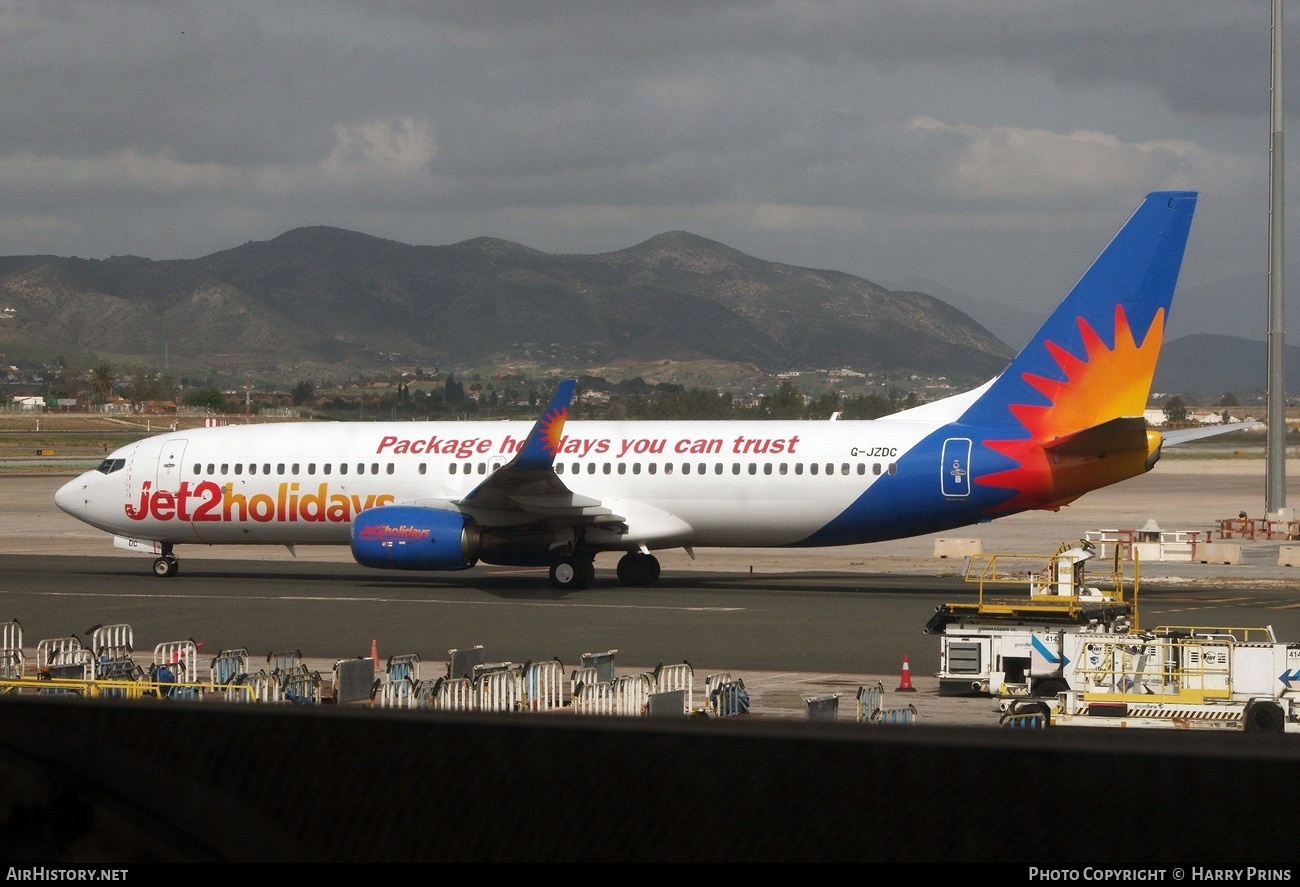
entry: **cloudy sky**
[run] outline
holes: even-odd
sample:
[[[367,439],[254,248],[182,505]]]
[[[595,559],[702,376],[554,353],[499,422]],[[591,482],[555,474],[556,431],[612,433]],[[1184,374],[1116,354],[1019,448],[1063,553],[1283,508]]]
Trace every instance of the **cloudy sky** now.
[[[1271,3],[1267,0],[636,0],[568,0],[115,2],[111,0],[0,0],[0,253],[193,258],[307,225],[331,225],[413,244],[447,244],[487,234],[548,252],[595,253],[627,248],[666,230],[688,230],[766,260],[846,271],[886,285],[918,280],[1044,314],[1065,293],[1148,191],[1174,188],[1201,192],[1182,282],[1194,285],[1267,270]],[[1289,15],[1285,46],[1300,53],[1300,14]],[[1264,336],[1268,293],[1247,293]],[[1287,250],[1288,279],[1299,282],[1294,245]],[[1300,85],[1284,93],[1295,114]],[[1300,141],[1286,159],[1300,163]]]

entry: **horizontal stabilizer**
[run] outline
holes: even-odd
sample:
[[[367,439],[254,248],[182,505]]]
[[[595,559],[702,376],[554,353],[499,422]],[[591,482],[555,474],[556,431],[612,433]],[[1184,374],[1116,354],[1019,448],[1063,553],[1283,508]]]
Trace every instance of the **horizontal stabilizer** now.
[[[1101,456],[1124,452],[1146,452],[1148,447],[1146,421],[1139,417],[1119,417],[1072,434],[1058,438],[1043,447],[1048,452],[1065,456]]]
[[[1202,426],[1165,431],[1161,432],[1164,446],[1176,446],[1209,437],[1252,428],[1260,423],[1252,421]]]

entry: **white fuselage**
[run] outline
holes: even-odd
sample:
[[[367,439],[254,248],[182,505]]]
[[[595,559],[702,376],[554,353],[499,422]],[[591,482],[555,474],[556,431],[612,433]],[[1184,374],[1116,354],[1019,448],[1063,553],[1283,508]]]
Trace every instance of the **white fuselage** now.
[[[60,507],[88,523],[120,537],[176,544],[348,544],[351,520],[363,509],[381,504],[453,504],[512,458],[531,428],[521,422],[388,422],[380,423],[306,423],[229,426],[168,433],[133,443],[114,452],[99,470],[88,472],[65,485],[55,497]],[[680,546],[783,546],[799,543],[845,510],[876,481],[895,472],[899,457],[937,425],[928,421],[570,422],[566,425],[554,468],[561,481],[576,495],[597,500],[627,518],[627,532],[603,545],[611,549]]]

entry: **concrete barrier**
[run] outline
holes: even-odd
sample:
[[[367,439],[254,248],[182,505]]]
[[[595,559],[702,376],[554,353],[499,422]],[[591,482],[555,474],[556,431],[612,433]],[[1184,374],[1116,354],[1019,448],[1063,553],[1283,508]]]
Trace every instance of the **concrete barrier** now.
[[[1240,543],[1212,542],[1198,545],[1196,549],[1196,556],[1197,562],[1205,564],[1241,564],[1241,547]]]
[[[1278,566],[1300,566],[1300,546],[1294,545],[1283,545],[1279,547]]]
[[[982,545],[980,539],[947,539],[941,538],[935,540],[934,556],[939,558],[958,557],[963,557],[982,554]]]

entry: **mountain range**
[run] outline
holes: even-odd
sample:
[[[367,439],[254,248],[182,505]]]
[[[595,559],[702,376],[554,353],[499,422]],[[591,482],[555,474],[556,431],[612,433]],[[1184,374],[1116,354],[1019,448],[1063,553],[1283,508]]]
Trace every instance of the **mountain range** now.
[[[704,360],[750,364],[766,371],[850,366],[858,370],[989,376],[1005,365],[1011,351],[993,334],[947,303],[919,292],[893,292],[853,275],[766,262],[685,231],[665,233],[625,250],[591,255],[555,255],[486,236],[447,246],[414,246],[335,228],[311,226],[193,260],[158,261],[126,255],[103,260],[38,256],[0,257],[0,350],[12,358],[61,357],[68,361],[141,359],[158,366],[301,373],[311,367],[400,363],[448,367],[533,360],[566,368],[612,361]]]
[[[340,377],[397,367],[532,369],[579,373],[601,366],[704,362],[773,374],[786,371],[847,368],[866,373],[942,375],[957,383],[980,383],[1000,371],[1043,318],[934,287],[935,296],[910,285],[890,289],[851,274],[764,261],[686,231],[666,232],[628,249],[598,254],[551,254],[487,236],[444,246],[414,246],[334,227],[296,228],[268,241],[253,241],[197,259],[158,261],[133,255],[96,259],[44,255],[0,257],[0,351],[8,362],[61,360],[74,365],[137,364],[195,376],[250,373],[282,380]],[[1193,382],[1208,393],[1264,387],[1263,343],[1215,335],[1166,343],[1156,387],[1173,390]]]

